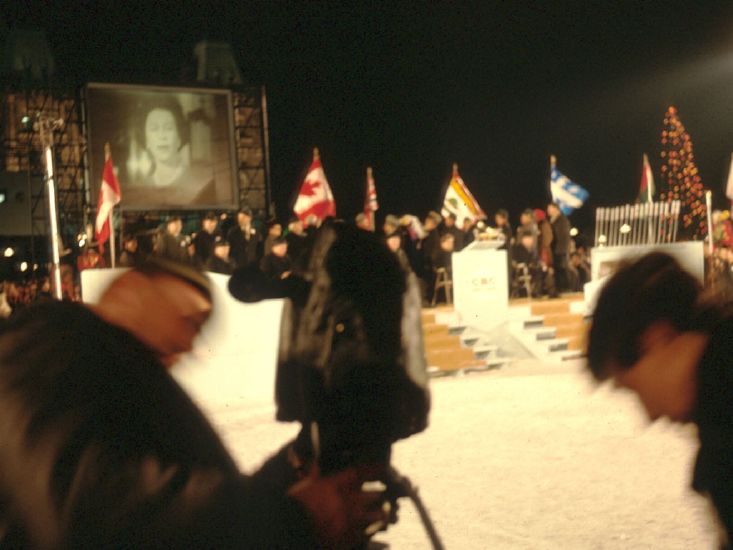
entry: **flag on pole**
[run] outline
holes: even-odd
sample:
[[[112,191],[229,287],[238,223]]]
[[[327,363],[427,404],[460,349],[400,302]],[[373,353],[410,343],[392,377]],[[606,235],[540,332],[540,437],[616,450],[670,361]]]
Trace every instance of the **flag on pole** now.
[[[457,223],[460,228],[464,219],[469,218],[472,222],[486,218],[486,215],[461,178],[458,171],[458,165],[454,163],[452,177],[445,194],[442,210],[442,215],[445,216],[450,213],[455,215]]]
[[[375,231],[375,218],[374,213],[378,210],[379,206],[377,200],[377,196],[373,172],[371,167],[367,167],[366,182],[366,191],[364,205],[364,215],[372,231]]]
[[[731,156],[731,162],[727,181],[726,190],[726,197],[733,202],[733,153]]]
[[[655,188],[653,176],[648,157],[645,153],[643,156],[643,167],[638,197],[636,203],[649,203],[653,202],[653,197],[655,192]]]
[[[582,206],[589,195],[588,191],[578,184],[573,182],[566,176],[557,170],[555,157],[551,155],[551,169],[550,188],[553,202],[558,206],[563,214],[567,216]]]
[[[313,159],[306,176],[299,190],[293,209],[298,218],[307,226],[308,220],[314,217],[320,221],[336,215],[336,203],[322,167],[318,149],[314,147]]]
[[[100,191],[98,197],[98,203],[97,214],[95,222],[95,237],[98,243],[100,253],[104,253],[104,243],[109,239],[111,230],[110,223],[111,214],[115,205],[119,204],[121,200],[121,194],[119,185],[116,177],[114,171],[109,144],[105,144],[105,162],[102,181]]]

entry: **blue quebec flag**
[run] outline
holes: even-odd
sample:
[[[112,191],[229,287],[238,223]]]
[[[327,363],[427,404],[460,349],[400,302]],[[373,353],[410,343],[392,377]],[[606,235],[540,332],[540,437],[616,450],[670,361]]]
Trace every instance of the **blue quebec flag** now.
[[[589,196],[588,191],[579,185],[571,181],[568,177],[563,174],[554,166],[552,166],[550,183],[552,198],[553,202],[558,205],[563,214],[567,216],[576,209],[581,207]]]

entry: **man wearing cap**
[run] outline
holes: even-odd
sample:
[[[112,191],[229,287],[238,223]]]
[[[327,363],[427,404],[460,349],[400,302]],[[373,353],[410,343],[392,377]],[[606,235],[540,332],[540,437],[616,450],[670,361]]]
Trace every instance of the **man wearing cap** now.
[[[185,238],[182,234],[183,223],[180,216],[172,216],[167,220],[165,229],[158,234],[155,246],[155,254],[159,257],[184,263],[189,262],[189,256],[187,251]]]
[[[231,248],[230,253],[235,265],[240,268],[250,266],[258,261],[258,250],[261,239],[261,235],[252,224],[252,212],[250,208],[244,207],[237,213],[237,224],[230,228],[227,238]]]
[[[192,242],[194,246],[194,259],[197,266],[204,266],[214,254],[214,245],[217,235],[216,231],[218,222],[217,216],[212,212],[208,212],[201,221],[201,230],[197,232]]]
[[[359,474],[353,468],[329,477],[319,477],[315,472],[289,488],[286,494],[276,489],[279,480],[269,480],[266,475],[242,476],[208,421],[163,368],[187,350],[212,309],[207,279],[193,268],[158,258],[122,275],[109,287],[94,310],[75,303],[51,302],[26,309],[0,330],[0,480],[0,546],[14,548],[348,548],[362,540],[364,527],[381,518],[380,495],[363,493]]]
[[[269,279],[278,280],[286,278],[291,274],[292,268],[292,261],[288,254],[288,242],[285,237],[281,236],[273,240],[270,252],[265,255],[260,263],[260,267],[263,272]]]
[[[227,240],[218,235],[215,238],[212,256],[208,260],[205,265],[206,270],[212,272],[227,275],[231,275],[234,270],[234,266],[230,260],[229,256],[230,252],[230,246]]]

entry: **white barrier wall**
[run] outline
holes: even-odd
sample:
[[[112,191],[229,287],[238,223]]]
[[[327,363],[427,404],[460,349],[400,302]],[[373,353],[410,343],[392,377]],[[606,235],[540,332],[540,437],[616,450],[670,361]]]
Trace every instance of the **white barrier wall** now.
[[[629,246],[599,247],[592,249],[591,258],[591,281],[584,286],[585,315],[592,315],[599,293],[609,276],[613,273],[620,262],[631,261],[653,251],[663,252],[675,258],[683,268],[704,284],[704,243],[700,241],[689,241],[673,243]]]
[[[591,280],[597,280],[613,272],[619,262],[632,260],[653,251],[666,253],[675,258],[683,268],[696,277],[702,284],[704,280],[704,243],[700,241],[675,242],[674,243],[626,246],[600,247],[593,248],[591,256]]]
[[[244,304],[232,298],[227,289],[228,276],[208,273],[212,286],[213,308],[212,315],[195,341],[193,352],[181,358],[171,371],[173,375],[199,405],[208,409],[239,406],[253,407],[270,406],[274,403],[274,384],[282,300],[271,300],[253,304]],[[90,269],[81,272],[83,301],[94,305],[111,281],[126,269]]]

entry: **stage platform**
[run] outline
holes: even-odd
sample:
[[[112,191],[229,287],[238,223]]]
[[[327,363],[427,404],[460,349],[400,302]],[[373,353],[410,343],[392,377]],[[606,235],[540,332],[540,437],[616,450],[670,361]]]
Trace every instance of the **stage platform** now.
[[[550,299],[513,299],[509,301],[509,320],[486,329],[470,326],[450,304],[423,309],[422,315],[426,354],[431,376],[462,374],[506,367],[516,360],[531,358],[549,362],[561,362],[582,357],[585,346],[586,320],[583,313],[585,308],[582,293],[573,293]]]

